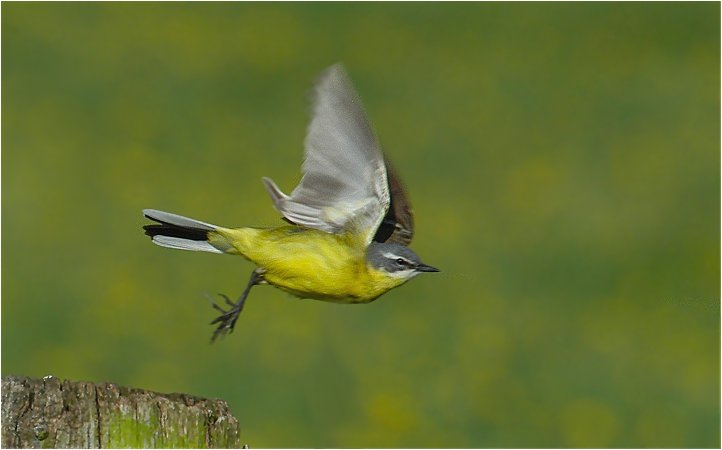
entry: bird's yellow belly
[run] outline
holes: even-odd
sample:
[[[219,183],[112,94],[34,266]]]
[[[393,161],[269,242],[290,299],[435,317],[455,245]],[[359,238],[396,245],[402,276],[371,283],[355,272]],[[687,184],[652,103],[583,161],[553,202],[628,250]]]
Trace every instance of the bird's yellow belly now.
[[[264,272],[264,278],[266,282],[299,297],[342,303],[361,303],[371,301],[392,287],[374,286],[372,276],[367,270],[365,258],[365,249],[357,245],[353,239],[347,236],[331,234],[315,230],[292,227],[283,227],[272,229],[253,229],[245,228],[228,231],[227,236],[239,253],[258,265]]]

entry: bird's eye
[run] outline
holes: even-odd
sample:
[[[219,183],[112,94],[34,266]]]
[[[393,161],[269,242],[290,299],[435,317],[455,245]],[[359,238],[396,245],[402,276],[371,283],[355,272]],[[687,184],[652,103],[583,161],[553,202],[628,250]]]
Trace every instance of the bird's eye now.
[[[397,260],[396,258],[396,263],[400,265],[404,266],[408,265],[408,262],[406,260],[402,258],[398,258]]]

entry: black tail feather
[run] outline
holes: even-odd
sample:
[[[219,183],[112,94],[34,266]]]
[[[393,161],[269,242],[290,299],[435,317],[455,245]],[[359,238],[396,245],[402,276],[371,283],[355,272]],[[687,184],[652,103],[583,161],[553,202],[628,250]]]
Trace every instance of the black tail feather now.
[[[165,223],[158,223],[160,224],[145,225],[143,228],[147,236],[153,237],[158,235],[172,237],[186,239],[196,241],[208,241],[208,230],[203,230],[177,226]]]

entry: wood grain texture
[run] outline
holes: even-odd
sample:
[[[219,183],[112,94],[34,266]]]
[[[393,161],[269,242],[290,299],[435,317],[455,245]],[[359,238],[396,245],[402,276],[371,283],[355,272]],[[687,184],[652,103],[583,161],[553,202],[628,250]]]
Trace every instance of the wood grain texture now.
[[[231,413],[225,401],[205,399],[184,394],[164,394],[132,388],[123,387],[110,383],[96,384],[88,382],[63,381],[51,376],[41,379],[13,376],[2,376],[2,447],[9,448],[240,448],[240,430],[238,422]]]

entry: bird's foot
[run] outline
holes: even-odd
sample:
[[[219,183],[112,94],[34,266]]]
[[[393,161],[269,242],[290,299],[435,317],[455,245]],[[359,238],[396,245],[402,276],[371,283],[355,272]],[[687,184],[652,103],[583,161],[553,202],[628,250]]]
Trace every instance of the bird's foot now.
[[[218,336],[230,334],[233,330],[236,322],[243,308],[245,302],[252,287],[263,282],[263,270],[257,269],[253,271],[246,287],[242,294],[235,304],[225,294],[219,294],[224,300],[229,309],[224,309],[216,303],[211,303],[214,309],[222,314],[209,324],[213,325],[217,323],[218,325],[211,338],[211,343],[215,341]]]
[[[226,304],[229,308],[227,310],[223,308],[216,303],[212,303],[212,307],[222,314],[219,316],[210,323],[212,325],[217,323],[219,324],[213,334],[211,340],[213,343],[217,338],[219,336],[229,334],[233,331],[236,322],[243,308],[244,301],[240,301],[234,304],[225,294],[217,294],[224,299]]]

